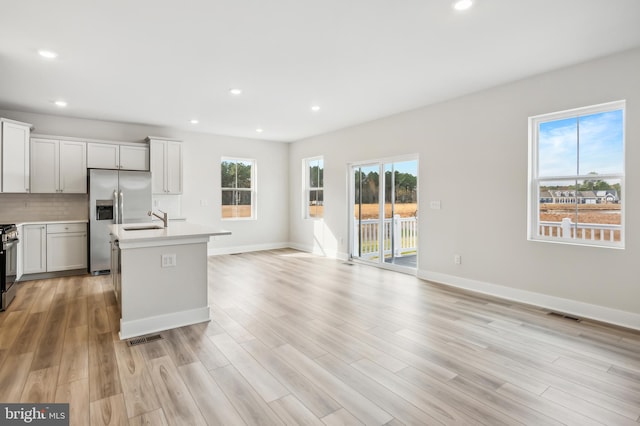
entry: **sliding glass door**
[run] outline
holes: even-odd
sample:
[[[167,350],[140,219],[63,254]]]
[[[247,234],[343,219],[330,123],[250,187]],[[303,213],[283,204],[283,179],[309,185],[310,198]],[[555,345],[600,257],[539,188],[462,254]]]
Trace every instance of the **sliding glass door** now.
[[[351,252],[351,258],[379,264],[393,265],[404,268],[417,268],[417,206],[418,164],[417,160],[406,160],[404,161],[381,162],[353,165],[351,169],[353,226]]]

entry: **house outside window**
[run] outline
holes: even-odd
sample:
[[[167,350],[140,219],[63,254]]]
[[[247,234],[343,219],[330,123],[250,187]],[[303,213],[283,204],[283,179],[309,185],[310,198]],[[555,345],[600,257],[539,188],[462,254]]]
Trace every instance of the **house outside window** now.
[[[604,104],[555,113],[541,115],[529,118],[529,159],[529,191],[528,236],[530,240],[609,247],[624,248],[625,157],[624,153],[625,101],[618,101]]]
[[[221,215],[223,219],[227,220],[232,219],[256,219],[256,165],[255,160],[249,159],[227,158],[222,158],[221,163],[221,190],[222,200],[221,207],[222,211]]]
[[[323,180],[324,166],[323,157],[304,158],[303,163],[304,189],[304,217],[311,219],[322,218],[324,209],[324,199]]]

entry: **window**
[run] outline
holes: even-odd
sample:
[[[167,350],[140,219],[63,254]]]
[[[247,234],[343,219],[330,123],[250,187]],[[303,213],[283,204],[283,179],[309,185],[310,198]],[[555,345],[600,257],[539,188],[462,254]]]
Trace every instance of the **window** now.
[[[304,204],[304,214],[305,218],[322,218],[324,206],[323,203],[323,157],[315,157],[303,160],[303,171],[305,178],[304,189],[305,187]]]
[[[599,105],[529,118],[530,140],[529,235],[529,239],[611,247],[624,247],[624,195],[625,187],[624,162],[624,135],[625,101]]]
[[[255,219],[255,179],[256,169],[254,160],[246,159],[223,158],[221,162],[221,179],[222,201],[222,219]]]

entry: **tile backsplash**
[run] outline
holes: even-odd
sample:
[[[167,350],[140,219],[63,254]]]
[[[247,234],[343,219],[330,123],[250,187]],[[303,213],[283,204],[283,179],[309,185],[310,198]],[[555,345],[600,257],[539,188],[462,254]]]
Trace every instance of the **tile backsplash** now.
[[[10,194],[0,193],[0,223],[4,224],[9,223],[16,223],[40,221],[75,220],[88,220],[88,194]]]

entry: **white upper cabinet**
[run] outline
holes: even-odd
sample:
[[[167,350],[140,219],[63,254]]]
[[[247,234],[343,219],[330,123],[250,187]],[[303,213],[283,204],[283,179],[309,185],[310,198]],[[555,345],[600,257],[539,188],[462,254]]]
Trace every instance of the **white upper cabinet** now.
[[[152,192],[155,194],[182,194],[182,189],[183,174],[182,165],[182,142],[180,141],[149,137],[151,162],[152,182]]]
[[[144,144],[133,145],[98,143],[88,142],[87,164],[87,168],[113,169],[124,170],[140,170],[144,171],[149,170],[149,147]]]
[[[121,169],[130,170],[134,170],[149,171],[149,146],[147,145],[138,146],[128,145],[120,145],[120,161]]]
[[[0,181],[0,192],[11,193],[29,193],[30,171],[30,149],[29,142],[31,125],[4,119],[0,119],[1,126],[0,131],[0,156],[2,159]]]
[[[87,193],[87,187],[86,143],[61,140],[60,143],[59,159],[60,163],[60,192],[69,193]]]
[[[117,145],[97,143],[87,143],[87,168],[114,169],[119,169],[120,162],[119,157],[119,146]]]
[[[86,154],[86,142],[31,138],[31,193],[87,193],[86,182],[87,171]]]

